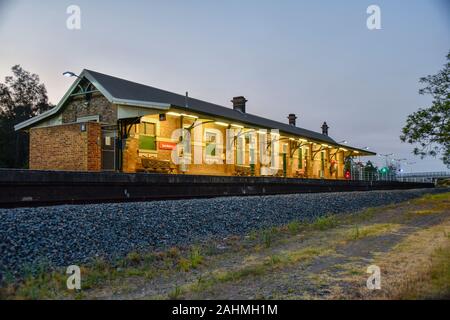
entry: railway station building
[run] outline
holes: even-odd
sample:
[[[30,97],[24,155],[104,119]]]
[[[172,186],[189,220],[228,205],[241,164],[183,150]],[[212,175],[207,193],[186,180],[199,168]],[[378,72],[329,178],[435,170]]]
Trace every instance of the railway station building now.
[[[370,151],[338,143],[328,135],[328,124],[324,122],[319,133],[296,126],[296,114],[288,114],[286,124],[254,115],[246,112],[246,99],[242,96],[232,98],[230,107],[226,107],[137,83],[89,70],[83,70],[58,104],[52,109],[16,125],[14,129],[28,131],[30,140],[29,169],[41,170],[148,172],[155,172],[171,174],[189,174],[231,176],[271,176],[304,178],[345,179],[344,166],[346,159],[353,157],[376,155]]]

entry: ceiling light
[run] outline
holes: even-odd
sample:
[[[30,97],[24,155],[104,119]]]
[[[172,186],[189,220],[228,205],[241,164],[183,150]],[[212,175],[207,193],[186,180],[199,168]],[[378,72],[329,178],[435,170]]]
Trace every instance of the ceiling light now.
[[[196,119],[199,117],[192,115],[182,113],[181,116],[189,117],[192,118]]]
[[[227,127],[230,125],[228,124],[223,122],[215,121],[217,122],[213,122],[217,125]]]

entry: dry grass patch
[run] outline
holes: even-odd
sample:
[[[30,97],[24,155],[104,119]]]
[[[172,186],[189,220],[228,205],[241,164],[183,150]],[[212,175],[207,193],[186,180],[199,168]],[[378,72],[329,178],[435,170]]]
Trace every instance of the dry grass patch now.
[[[344,240],[349,241],[358,240],[369,237],[374,237],[398,231],[401,226],[400,224],[386,223],[380,223],[376,224],[364,226],[360,226],[356,225],[350,230],[344,230]]]
[[[390,251],[388,253],[378,256],[374,264],[378,265],[381,269],[382,275],[382,291],[374,293],[362,292],[363,296],[367,298],[402,299],[441,298],[450,297],[450,239],[448,235],[450,232],[450,220],[446,220],[443,224],[424,229],[414,233],[407,237]]]

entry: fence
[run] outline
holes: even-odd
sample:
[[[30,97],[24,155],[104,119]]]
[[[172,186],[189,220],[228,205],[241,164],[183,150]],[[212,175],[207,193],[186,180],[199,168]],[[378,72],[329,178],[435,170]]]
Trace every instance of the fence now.
[[[440,171],[442,172],[432,172],[410,173],[405,173],[389,172],[385,173],[375,172],[368,172],[361,169],[354,169],[351,175],[351,180],[370,181],[393,181],[406,182],[429,183],[435,183],[439,179],[450,178],[450,172]]]

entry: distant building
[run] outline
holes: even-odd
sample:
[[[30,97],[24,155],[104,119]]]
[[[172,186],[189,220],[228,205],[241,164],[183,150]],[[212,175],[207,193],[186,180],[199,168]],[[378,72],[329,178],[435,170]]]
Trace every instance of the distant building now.
[[[375,155],[375,153],[341,144],[328,136],[328,126],[325,122],[320,133],[297,127],[295,114],[289,114],[287,124],[263,118],[246,112],[246,99],[241,96],[232,98],[233,108],[229,108],[133,82],[88,70],[84,70],[55,108],[15,126],[15,130],[28,130],[30,135],[30,169],[92,171],[110,170],[128,172],[157,172],[216,175],[269,175],[312,178],[344,179],[344,162],[347,157]],[[266,162],[259,161],[266,154]]]

